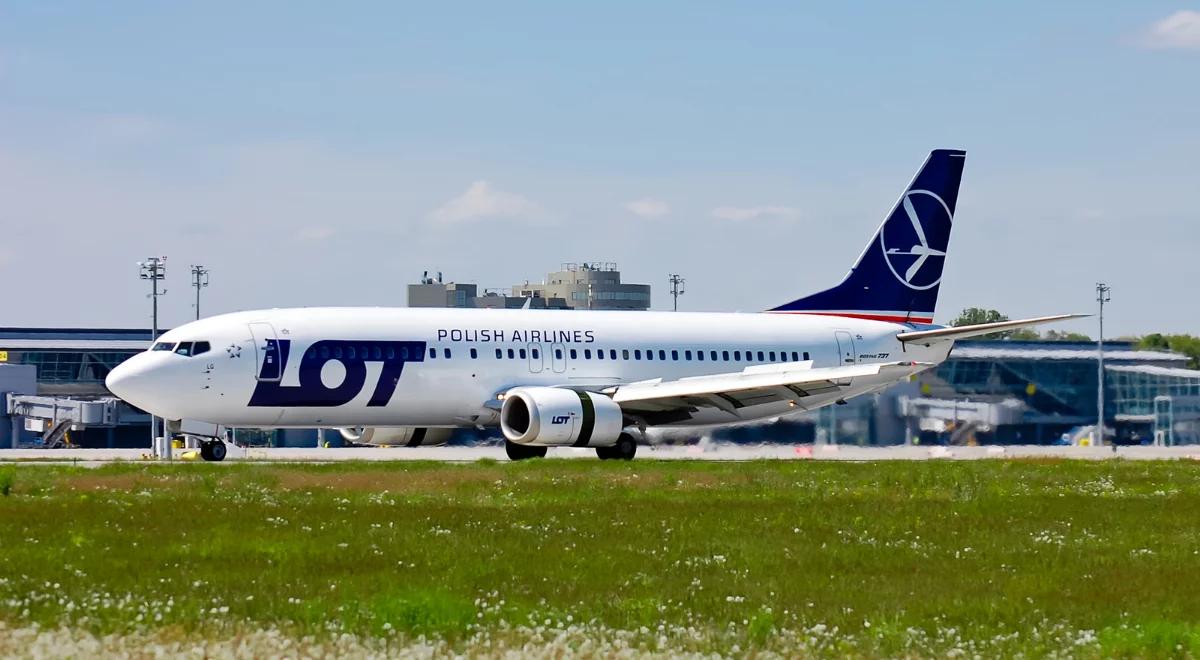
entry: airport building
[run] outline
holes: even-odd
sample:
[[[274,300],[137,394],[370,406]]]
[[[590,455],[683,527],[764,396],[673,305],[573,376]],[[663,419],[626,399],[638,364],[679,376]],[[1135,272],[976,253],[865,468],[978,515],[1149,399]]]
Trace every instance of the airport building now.
[[[534,309],[648,310],[651,302],[650,285],[622,283],[615,263],[607,262],[564,263],[560,271],[549,273],[541,283],[524,282],[506,290],[486,289],[481,295],[477,285],[443,281],[440,273],[434,278],[426,272],[420,283],[408,285],[408,306],[414,307],[500,308],[518,309],[527,305]]]
[[[1,447],[35,444],[55,445],[68,442],[82,446],[103,447],[150,447],[149,415],[113,397],[104,386],[104,379],[113,367],[149,346],[152,331],[147,329],[0,328],[0,446]]]
[[[812,424],[811,437],[855,444],[1075,444],[1092,441],[1097,418],[1098,351],[1095,344],[1045,341],[958,341],[947,362],[878,394],[860,398],[806,415],[798,424]],[[1166,445],[1200,443],[1200,370],[1187,369],[1188,357],[1168,351],[1137,350],[1130,342],[1106,342],[1104,350],[1106,439],[1124,444],[1152,443]]]

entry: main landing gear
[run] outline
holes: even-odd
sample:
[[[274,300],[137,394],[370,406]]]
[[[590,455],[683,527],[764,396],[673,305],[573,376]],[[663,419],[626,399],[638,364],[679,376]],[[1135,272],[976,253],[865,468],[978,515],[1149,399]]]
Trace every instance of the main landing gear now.
[[[532,446],[519,444],[506,440],[505,445],[506,452],[509,459],[514,461],[535,458],[544,458],[547,453],[547,447]]]
[[[633,435],[626,433],[622,433],[619,437],[615,445],[608,447],[597,447],[596,452],[598,457],[603,460],[631,460],[635,457],[637,448],[637,443]]]
[[[200,449],[200,457],[207,461],[220,462],[225,458],[227,453],[227,447],[222,440],[205,440],[201,442]]]

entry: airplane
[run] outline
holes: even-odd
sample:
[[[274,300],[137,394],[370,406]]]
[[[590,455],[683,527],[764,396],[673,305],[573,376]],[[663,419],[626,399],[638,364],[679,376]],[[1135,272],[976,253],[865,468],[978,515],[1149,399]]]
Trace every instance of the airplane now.
[[[234,312],[187,323],[160,336],[149,349],[116,366],[106,378],[107,389],[131,404],[165,419],[168,433],[179,433],[182,420],[196,420],[227,428],[338,428],[346,438],[371,444],[441,445],[456,427],[500,428],[510,460],[544,457],[550,447],[591,447],[601,459],[632,459],[648,430],[735,424],[817,409],[885,388],[944,361],[958,339],[1079,317],[1069,314],[957,327],[932,324],[965,160],[964,150],[933,150],[843,280],[836,286],[757,313],[389,308],[298,308]],[[219,435],[202,439],[200,453],[205,460],[222,461],[227,448]]]

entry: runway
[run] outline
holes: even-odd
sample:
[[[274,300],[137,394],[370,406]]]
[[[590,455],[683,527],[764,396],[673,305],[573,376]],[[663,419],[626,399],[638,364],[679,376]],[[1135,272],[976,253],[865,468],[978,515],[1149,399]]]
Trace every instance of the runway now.
[[[966,460],[1032,458],[1095,460],[1200,460],[1200,445],[1169,447],[1134,446],[1113,448],[1109,447],[1042,446],[989,446],[967,447],[919,446],[866,447],[839,445],[752,445],[715,444],[703,446],[640,446],[636,460],[692,460],[715,461],[791,460],[874,461]],[[230,446],[226,462],[430,461],[451,462],[471,462],[488,459],[507,462],[503,448],[498,446],[452,447],[242,448]],[[120,461],[167,462],[152,458],[149,449],[0,449],[0,463],[70,463],[86,466],[97,466]],[[593,449],[551,448],[547,458],[597,460]],[[201,461],[193,452],[176,449],[173,453],[173,462]]]

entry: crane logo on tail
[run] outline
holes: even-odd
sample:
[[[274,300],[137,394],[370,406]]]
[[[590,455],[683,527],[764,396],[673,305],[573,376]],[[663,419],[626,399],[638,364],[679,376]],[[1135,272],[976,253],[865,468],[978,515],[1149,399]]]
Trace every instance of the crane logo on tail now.
[[[886,263],[894,276],[907,287],[916,290],[927,290],[940,284],[942,270],[940,262],[934,268],[930,261],[945,259],[952,214],[944,200],[930,190],[909,190],[902,200],[903,215],[895,213],[880,233],[880,241]]]

